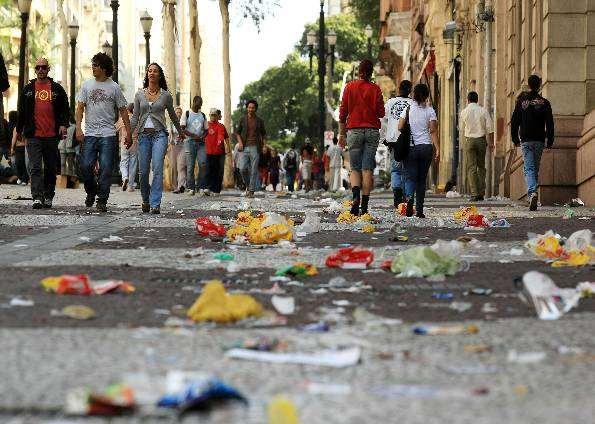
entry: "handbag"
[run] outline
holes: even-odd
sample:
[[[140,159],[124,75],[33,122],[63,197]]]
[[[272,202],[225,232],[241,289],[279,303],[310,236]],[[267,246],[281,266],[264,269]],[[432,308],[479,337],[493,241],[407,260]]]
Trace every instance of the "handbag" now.
[[[406,110],[405,125],[401,131],[393,149],[395,161],[400,162],[406,159],[408,155],[410,146],[411,136],[411,130],[409,122],[409,114],[410,106],[408,106]]]

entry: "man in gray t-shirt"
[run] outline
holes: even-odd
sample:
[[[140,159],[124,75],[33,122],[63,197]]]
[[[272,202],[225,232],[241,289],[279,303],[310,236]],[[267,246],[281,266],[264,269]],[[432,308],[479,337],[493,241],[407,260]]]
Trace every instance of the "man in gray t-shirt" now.
[[[111,58],[103,53],[98,53],[92,59],[92,68],[94,79],[85,81],[82,85],[77,97],[76,122],[76,140],[82,143],[81,154],[81,164],[84,184],[87,195],[85,203],[86,207],[92,207],[97,196],[97,210],[101,212],[107,212],[107,201],[109,196],[111,175],[115,151],[118,146],[115,127],[115,110],[118,110],[126,131],[126,140],[124,144],[127,149],[132,146],[132,137],[126,101],[119,85],[111,79],[114,64]],[[94,171],[97,162],[99,162],[99,173],[96,180]],[[80,125],[85,114],[85,133]]]

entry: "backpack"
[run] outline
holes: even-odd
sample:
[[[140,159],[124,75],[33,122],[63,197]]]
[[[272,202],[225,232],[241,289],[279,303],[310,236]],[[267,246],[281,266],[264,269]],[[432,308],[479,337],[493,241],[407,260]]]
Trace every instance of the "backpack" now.
[[[285,168],[288,169],[293,169],[297,168],[297,156],[296,152],[292,149],[287,152],[285,159]]]
[[[190,110],[187,110],[185,116],[186,114],[186,124],[188,123],[189,115]],[[204,121],[207,122],[207,119],[205,114],[201,111],[200,110],[200,114],[202,115]],[[206,135],[207,134],[203,134],[203,140]]]
[[[408,155],[410,146],[411,136],[411,130],[409,122],[409,115],[410,107],[407,107],[405,121],[405,126],[401,131],[393,149],[395,161],[400,162],[406,159]]]

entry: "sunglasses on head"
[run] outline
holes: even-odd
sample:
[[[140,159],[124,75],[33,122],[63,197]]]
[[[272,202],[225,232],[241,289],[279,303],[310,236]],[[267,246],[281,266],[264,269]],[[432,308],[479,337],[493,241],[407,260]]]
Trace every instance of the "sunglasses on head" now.
[[[35,68],[36,71],[43,70],[48,70],[49,66],[47,65],[36,65]]]

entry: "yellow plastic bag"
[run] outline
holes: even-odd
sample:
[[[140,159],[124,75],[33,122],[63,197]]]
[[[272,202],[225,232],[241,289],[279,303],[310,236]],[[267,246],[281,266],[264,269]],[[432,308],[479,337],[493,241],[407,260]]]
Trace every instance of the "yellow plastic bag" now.
[[[227,323],[242,320],[251,316],[258,316],[262,314],[262,306],[252,296],[239,294],[230,295],[226,291],[221,281],[217,280],[212,280],[205,285],[199,297],[187,312],[187,316],[191,319],[198,322],[203,321],[211,321],[219,323]]]
[[[557,260],[552,263],[552,267],[577,266],[581,266],[586,265],[590,262],[590,257],[585,253],[577,251],[570,251],[567,258]]]
[[[454,219],[463,221],[467,221],[468,217],[472,215],[477,215],[479,214],[478,210],[476,206],[467,206],[469,207],[464,207],[458,210],[454,215]]]
[[[299,424],[297,409],[294,403],[286,397],[281,395],[276,395],[269,404],[267,410],[268,420],[268,424]]]

